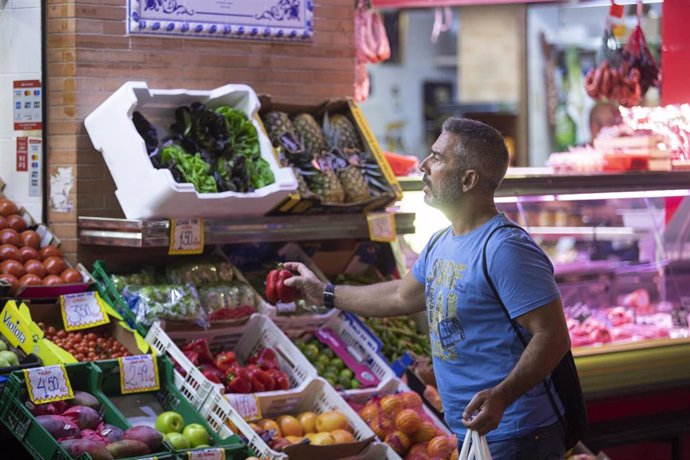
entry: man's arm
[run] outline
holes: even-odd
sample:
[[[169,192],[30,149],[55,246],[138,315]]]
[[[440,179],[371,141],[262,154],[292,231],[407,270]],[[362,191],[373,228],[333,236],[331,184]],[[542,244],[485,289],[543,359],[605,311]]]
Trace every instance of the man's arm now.
[[[408,315],[425,310],[425,298],[424,285],[420,284],[412,274],[408,273],[405,277],[401,279],[364,286],[356,286],[338,285],[334,290],[335,307],[341,310],[352,312],[362,316],[377,317],[384,317]],[[288,262],[283,265],[288,270],[299,273],[300,274],[285,281],[286,285],[298,288],[307,302],[319,306],[323,305],[323,293],[326,285],[301,263]]]
[[[562,305],[560,298],[518,317],[517,321],[533,335],[518,362],[508,376],[496,387],[478,392],[466,407],[462,417],[465,426],[483,435],[498,427],[501,419],[506,408],[531,388],[538,384],[553,370],[570,348],[570,341]]]

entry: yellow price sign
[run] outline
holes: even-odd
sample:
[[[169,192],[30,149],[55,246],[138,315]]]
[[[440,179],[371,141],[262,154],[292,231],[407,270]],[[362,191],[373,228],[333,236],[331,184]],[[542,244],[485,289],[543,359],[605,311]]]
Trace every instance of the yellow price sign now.
[[[204,249],[204,223],[203,218],[188,218],[184,219],[170,219],[170,236],[168,253],[171,255],[180,255],[201,254]]]
[[[153,391],[160,389],[160,378],[156,360],[154,356],[148,355],[138,355],[118,358],[120,373],[121,394],[126,394]]]
[[[84,292],[60,296],[60,302],[63,321],[65,330],[70,331],[89,328],[109,323],[110,321],[109,317],[105,310],[105,307],[97,292]]]
[[[24,369],[25,378],[30,400],[35,404],[41,404],[70,399],[74,398],[73,391],[64,365],[54,365],[28,369]]]
[[[370,240],[380,242],[394,242],[397,238],[396,227],[394,214],[385,212],[371,212],[366,214]]]

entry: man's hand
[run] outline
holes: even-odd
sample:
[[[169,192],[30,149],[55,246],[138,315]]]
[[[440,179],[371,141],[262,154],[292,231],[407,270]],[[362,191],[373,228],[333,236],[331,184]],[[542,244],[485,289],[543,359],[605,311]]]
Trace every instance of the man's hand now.
[[[326,284],[319,280],[318,277],[303,264],[295,262],[287,262],[283,264],[284,268],[290,271],[299,273],[299,275],[287,279],[284,283],[288,286],[295,287],[299,292],[300,297],[306,300],[309,305],[320,306],[324,306],[324,291]]]
[[[474,396],[463,412],[463,424],[469,429],[476,431],[481,437],[498,427],[504,412],[508,405],[499,391],[494,388],[478,392]]]

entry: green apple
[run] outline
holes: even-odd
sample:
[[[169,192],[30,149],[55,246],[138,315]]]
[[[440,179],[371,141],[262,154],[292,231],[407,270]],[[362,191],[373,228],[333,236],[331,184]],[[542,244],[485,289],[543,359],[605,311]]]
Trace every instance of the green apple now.
[[[171,432],[165,435],[165,439],[177,450],[188,449],[191,447],[189,440],[182,434],[178,432]]]
[[[17,356],[14,352],[5,350],[6,351],[0,351],[0,358],[2,358],[8,362],[11,364],[9,365],[15,366],[19,364]]]
[[[10,363],[6,360],[2,358],[0,358],[0,368],[9,367],[10,367]]]
[[[201,445],[205,445],[209,444],[210,438],[205,428],[201,424],[193,423],[186,426],[183,431],[183,435],[190,441],[191,445],[195,448]]]
[[[183,429],[184,425],[184,421],[181,415],[176,412],[172,411],[167,411],[160,414],[157,418],[155,424],[155,429],[164,434],[167,434],[172,432],[181,433]]]
[[[210,448],[210,445],[206,444],[202,444],[194,447],[197,449],[203,449]]]
[[[7,350],[7,344],[2,340],[0,340],[0,351],[4,351]]]

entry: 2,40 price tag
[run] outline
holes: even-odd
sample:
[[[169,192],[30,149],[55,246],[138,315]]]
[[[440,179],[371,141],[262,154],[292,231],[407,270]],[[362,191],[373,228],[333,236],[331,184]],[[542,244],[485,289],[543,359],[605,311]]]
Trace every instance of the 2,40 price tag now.
[[[60,296],[60,301],[63,320],[65,330],[70,331],[88,328],[109,323],[109,317],[103,308],[96,292],[84,292]]]
[[[190,218],[188,219],[171,219],[170,224],[170,237],[169,254],[174,255],[199,254],[203,252],[204,246],[204,223],[202,218]]]
[[[226,394],[225,396],[230,404],[245,420],[249,421],[261,419],[262,417],[257,395],[249,394]]]
[[[220,448],[211,448],[209,449],[196,450],[188,452],[188,460],[225,460],[225,450]]]
[[[396,240],[397,236],[396,231],[395,218],[393,213],[381,212],[366,213],[367,224],[368,224],[370,240],[380,242],[392,242]]]
[[[124,394],[159,390],[160,386],[159,373],[155,359],[152,355],[137,355],[126,357],[118,358],[120,373],[121,393]]]
[[[74,399],[73,392],[64,365],[54,365],[29,369],[24,370],[25,377],[30,400],[35,404],[42,404],[61,400]]]

